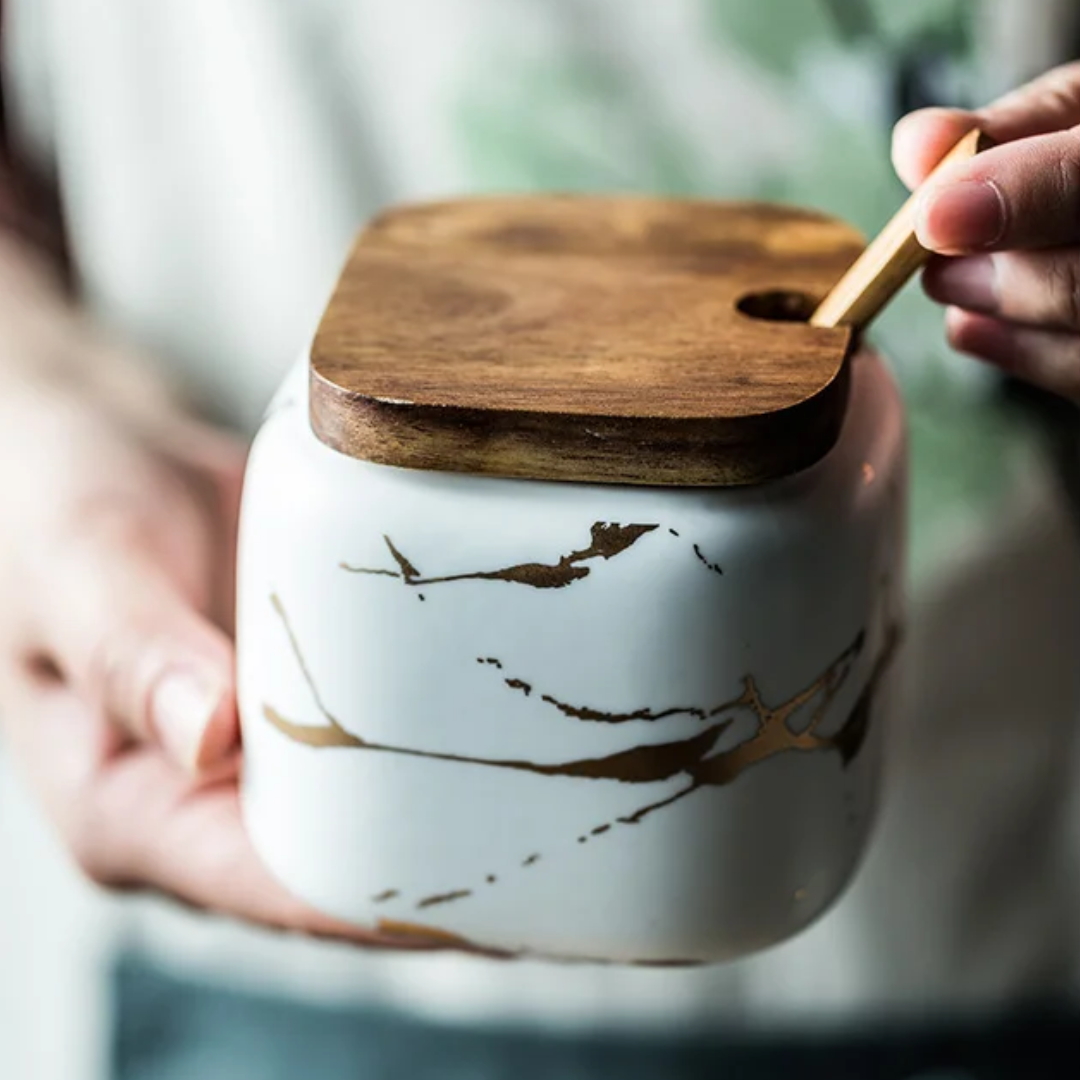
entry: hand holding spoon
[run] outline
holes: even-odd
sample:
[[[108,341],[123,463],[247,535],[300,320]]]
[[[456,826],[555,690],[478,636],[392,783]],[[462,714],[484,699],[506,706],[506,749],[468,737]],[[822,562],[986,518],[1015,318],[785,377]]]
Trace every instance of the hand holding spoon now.
[[[819,305],[809,319],[811,325],[825,327],[845,325],[860,330],[866,327],[931,255],[917,240],[915,230],[919,196],[925,185],[934,181],[945,168],[969,158],[994,144],[980,129],[973,129],[959,141],[864,251]]]

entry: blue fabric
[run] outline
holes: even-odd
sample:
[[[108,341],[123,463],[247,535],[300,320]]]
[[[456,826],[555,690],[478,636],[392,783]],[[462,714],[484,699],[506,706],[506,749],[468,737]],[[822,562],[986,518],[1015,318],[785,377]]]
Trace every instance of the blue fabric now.
[[[534,1031],[436,1025],[381,1011],[325,1008],[266,995],[245,994],[204,985],[159,969],[139,957],[127,956],[114,968],[113,1080],[541,1080],[792,1080],[1076,1080],[1080,1075],[1080,1013],[1050,1008],[970,1026],[944,1024],[935,1030],[867,1032],[821,1041],[783,1039],[765,1042],[736,1037],[707,1040],[628,1039],[599,1034],[580,1037],[548,1036]]]

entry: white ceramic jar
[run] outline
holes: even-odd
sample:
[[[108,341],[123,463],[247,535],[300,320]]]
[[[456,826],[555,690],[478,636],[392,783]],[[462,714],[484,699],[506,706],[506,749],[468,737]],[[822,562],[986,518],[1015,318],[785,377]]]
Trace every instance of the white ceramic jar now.
[[[823,458],[787,477],[741,486],[636,485],[523,479],[376,464],[333,448],[313,431],[308,356],[299,363],[274,401],[251,453],[242,514],[238,614],[239,697],[245,750],[243,800],[250,836],[272,873],[315,908],[351,923],[519,953],[649,964],[716,961],[768,946],[803,928],[839,896],[864,851],[874,817],[900,625],[905,490],[903,414],[896,388],[878,356],[862,350],[843,361],[848,390],[839,433]]]

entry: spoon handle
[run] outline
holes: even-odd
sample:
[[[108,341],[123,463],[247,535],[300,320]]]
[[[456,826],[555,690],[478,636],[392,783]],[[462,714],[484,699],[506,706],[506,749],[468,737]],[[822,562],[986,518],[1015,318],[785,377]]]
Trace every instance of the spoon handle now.
[[[994,144],[980,129],[973,129],[954,146],[841,278],[810,317],[809,324],[822,327],[850,326],[858,330],[865,328],[929,258],[930,252],[919,244],[915,232],[918,195],[923,187],[948,166],[970,158]]]

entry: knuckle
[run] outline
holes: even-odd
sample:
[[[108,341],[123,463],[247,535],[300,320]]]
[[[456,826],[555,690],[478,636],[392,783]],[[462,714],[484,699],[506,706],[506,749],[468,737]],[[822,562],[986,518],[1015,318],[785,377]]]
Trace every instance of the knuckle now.
[[[1027,373],[1031,381],[1069,401],[1080,402],[1080,341],[1048,342],[1030,354],[1026,362]]]
[[[1008,96],[1028,107],[1033,106],[1051,116],[1066,117],[1076,113],[1080,106],[1080,62],[1073,61],[1050,69],[1032,82],[1018,89]]]
[[[1080,258],[1053,258],[1048,261],[1049,271],[1048,292],[1053,310],[1049,313],[1052,320],[1069,329],[1080,330]]]
[[[1080,105],[1080,82],[1078,82],[1077,72],[1068,67],[1056,68],[1049,73],[1040,88],[1034,104],[1052,115],[1065,116],[1075,112]]]
[[[1069,141],[1057,161],[1057,201],[1063,212],[1061,227],[1062,238],[1072,239],[1080,235],[1080,131],[1074,130],[1069,132]]]
[[[983,115],[993,118],[1002,113],[1042,114],[1050,116],[1067,116],[1075,112],[1080,105],[1080,64],[1071,63],[1051,69],[1030,82],[1009,91],[983,111]]]

